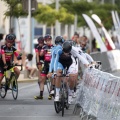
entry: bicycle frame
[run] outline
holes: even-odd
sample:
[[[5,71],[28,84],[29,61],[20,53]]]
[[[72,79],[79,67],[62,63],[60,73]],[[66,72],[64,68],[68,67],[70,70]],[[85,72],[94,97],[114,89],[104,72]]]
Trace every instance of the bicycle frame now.
[[[21,66],[21,71],[22,69],[22,65],[12,65],[10,69],[9,70],[5,70],[4,72],[5,82],[2,86],[2,90],[3,90],[0,94],[1,97],[4,98],[5,98],[6,94],[7,94],[7,90],[11,90],[12,92],[13,97],[16,101],[18,94],[18,85],[16,76],[14,72],[16,72],[14,70],[15,66]],[[7,71],[10,71],[11,72],[9,76],[8,78],[7,75],[8,74]]]

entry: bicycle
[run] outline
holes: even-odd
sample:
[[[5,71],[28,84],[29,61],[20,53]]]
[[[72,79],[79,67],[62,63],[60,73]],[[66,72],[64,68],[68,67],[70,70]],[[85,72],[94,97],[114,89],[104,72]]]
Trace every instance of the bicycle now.
[[[21,70],[22,72],[22,65],[17,65],[11,64],[11,69],[9,70],[10,74],[10,75],[9,79],[7,76],[8,74],[8,70],[5,70],[4,74],[5,80],[6,81],[2,84],[1,85],[1,90],[0,94],[1,98],[5,98],[6,95],[8,90],[11,90],[12,92],[12,93],[14,100],[16,100],[18,96],[18,84],[16,74],[14,72],[14,67],[16,66],[20,66],[21,68],[20,72]]]
[[[62,111],[62,116],[64,116],[64,108],[69,109],[68,96],[68,86],[66,82],[64,82],[66,81],[62,79],[61,81],[60,92],[60,100],[58,102],[54,101],[54,105],[56,113],[60,113],[58,112]],[[65,77],[63,78],[68,77],[70,76],[67,76],[67,69],[65,68],[62,73],[62,76],[56,76],[59,77]]]

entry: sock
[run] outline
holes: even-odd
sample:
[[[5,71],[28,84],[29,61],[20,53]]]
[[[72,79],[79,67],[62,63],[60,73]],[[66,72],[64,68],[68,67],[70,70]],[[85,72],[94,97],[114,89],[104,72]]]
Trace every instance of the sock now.
[[[40,96],[43,96],[43,91],[40,91]]]
[[[56,95],[59,95],[60,88],[56,88]]]
[[[74,90],[69,89],[69,96],[72,96],[72,91]]]

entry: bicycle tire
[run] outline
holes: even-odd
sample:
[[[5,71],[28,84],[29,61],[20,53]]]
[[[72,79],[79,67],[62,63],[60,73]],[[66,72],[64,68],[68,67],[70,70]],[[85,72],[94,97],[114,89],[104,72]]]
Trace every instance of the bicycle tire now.
[[[58,114],[60,111],[60,102],[55,102],[54,100],[54,105],[56,113]]]
[[[64,88],[64,84],[62,84],[61,89],[61,105],[62,117],[64,116],[64,111],[65,105],[65,101]]]
[[[61,97],[61,104],[62,116],[64,116],[64,109],[65,105],[64,107],[65,104],[65,100],[63,94]]]
[[[69,96],[68,89],[67,85],[65,83],[64,88],[65,86],[65,93],[66,91],[65,95],[66,93],[65,98],[65,106],[67,110],[69,109],[68,96]]]
[[[61,111],[60,110],[61,106],[59,100],[58,102],[54,101],[54,107],[57,114]],[[54,88],[54,92],[56,96],[56,90]],[[55,97],[55,96],[54,95],[54,97]]]
[[[5,98],[7,93],[7,89],[5,88],[7,88],[6,83],[5,84],[1,86],[1,90],[0,94],[1,98]]]
[[[14,100],[16,100],[18,96],[18,83],[16,78],[15,75],[12,75],[11,79],[11,83],[12,93]]]

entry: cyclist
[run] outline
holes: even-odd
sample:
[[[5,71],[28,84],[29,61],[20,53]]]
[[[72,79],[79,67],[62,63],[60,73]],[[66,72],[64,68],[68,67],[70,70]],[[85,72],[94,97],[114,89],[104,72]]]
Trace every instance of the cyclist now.
[[[16,56],[18,60],[22,59],[20,58],[18,53],[16,49],[13,45],[15,41],[15,35],[11,34],[7,34],[9,35],[6,35],[5,41],[5,45],[2,45],[1,48],[1,53],[2,55],[0,59],[1,63],[0,61],[0,89],[1,87],[1,83],[4,76],[4,71],[5,69],[9,70],[11,67],[11,62],[12,64],[14,60],[14,56]],[[20,74],[20,70],[16,67],[14,67],[14,72],[16,73],[17,77],[18,78]]]
[[[59,77],[56,77],[56,83],[55,81],[56,91],[56,95],[54,100],[57,101],[59,101],[59,97],[60,85],[61,77],[58,76],[61,76],[62,72],[62,70],[66,67],[67,67],[68,73],[70,77],[70,83],[69,98],[69,103],[71,103],[72,95],[71,96],[72,92],[72,91],[74,87],[74,78],[78,71],[78,67],[75,59],[70,53],[70,52],[72,48],[72,46],[70,42],[68,41],[67,40],[64,44],[63,42],[64,42],[63,38],[61,36],[57,36],[55,40],[55,42],[56,46],[54,48],[53,46],[52,53],[52,57],[51,61],[50,66],[48,77],[52,76],[51,75],[52,70],[54,71],[54,75],[55,74]],[[62,43],[63,44],[63,48],[62,45]],[[82,57],[81,58],[82,60]],[[84,61],[84,58],[83,59]]]
[[[44,42],[44,38],[45,37],[41,36],[38,38],[38,43],[35,47],[36,59],[36,64],[39,71],[38,74],[38,79],[39,77],[38,84],[39,84],[41,79],[41,74],[42,66],[44,62],[44,54],[43,53],[45,45]],[[40,86],[41,85],[39,85],[39,86]]]
[[[53,46],[51,42],[52,42],[52,38],[51,35],[47,34],[46,36],[45,34],[44,41],[46,42],[46,46],[45,44],[44,47],[42,51],[41,52],[42,56],[43,54],[44,60],[43,58],[44,63],[43,68],[42,68],[40,76],[41,76],[40,83],[40,95],[39,96],[35,96],[35,99],[43,99],[44,84],[46,79],[46,75],[48,74],[49,69],[49,65],[51,58],[51,49]],[[52,97],[53,96],[49,95],[48,99],[51,99]]]

